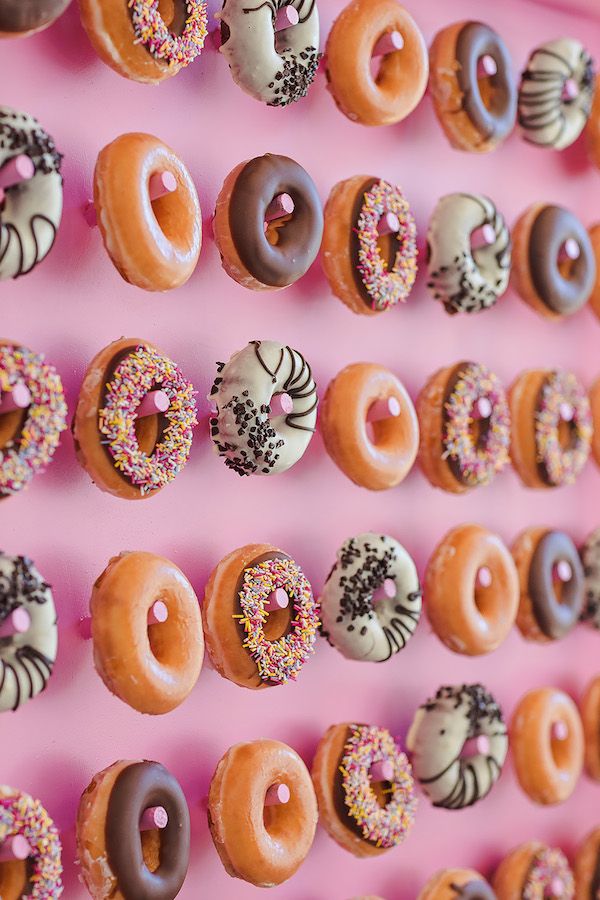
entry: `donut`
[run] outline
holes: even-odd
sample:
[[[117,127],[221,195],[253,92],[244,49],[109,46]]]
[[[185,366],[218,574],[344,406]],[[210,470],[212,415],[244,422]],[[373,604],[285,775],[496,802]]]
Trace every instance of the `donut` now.
[[[413,827],[417,803],[411,767],[406,756],[398,747],[388,729],[363,724],[343,723],[329,728],[319,742],[312,767],[312,777],[317,797],[321,823],[329,834],[340,846],[359,858],[379,855],[404,841]]]
[[[512,245],[510,233],[503,217],[491,200],[484,196],[462,193],[454,193],[442,197],[438,202],[429,221],[427,236],[428,260],[427,285],[434,298],[442,303],[448,314],[479,312],[493,306],[508,288],[511,263]],[[493,240],[489,243],[473,244],[474,235],[485,230]]]
[[[585,690],[580,702],[580,712],[584,736],[584,762],[587,775],[595,781],[600,781],[600,677],[597,676],[590,681]]]
[[[98,224],[107,253],[118,271],[127,282],[148,291],[165,291],[178,287],[187,282],[196,267],[202,242],[202,225],[200,208],[195,186],[185,165],[168,146],[152,135],[140,133],[122,134],[100,151],[94,171],[94,201]],[[176,190],[155,200],[150,199],[150,179],[160,173],[170,173],[176,181]]]
[[[124,552],[113,558],[93,586],[90,603],[91,623],[95,667],[108,689],[127,704],[140,712],[156,715],[171,711],[181,704],[191,692],[199,677],[204,655],[204,644],[198,599],[189,581],[176,565],[165,558],[146,552]],[[168,616],[165,622],[148,625],[148,613],[158,599],[167,606]]]
[[[583,567],[585,596],[582,610],[581,619],[596,629],[600,629],[600,528],[593,531],[586,539],[580,549],[580,556]]]
[[[586,836],[577,849],[573,866],[573,872],[575,880],[575,900],[589,900],[598,896],[600,889],[600,828],[596,828]]]
[[[418,895],[417,900],[497,900],[496,895],[487,881],[476,870],[453,868],[440,871],[430,879]]]
[[[194,60],[202,50],[207,33],[207,12],[205,0],[131,0],[126,3],[116,3],[112,0],[79,0],[82,23],[94,48],[104,62],[120,75],[139,82],[156,83],[176,74]]]
[[[580,619],[584,604],[585,592],[584,572],[577,550],[571,538],[562,531],[552,530],[542,526],[528,528],[519,535],[511,548],[518,574],[520,589],[520,597],[516,623],[525,639],[543,643],[564,638],[575,626]]]
[[[63,895],[61,854],[62,850],[60,838],[57,828],[40,801],[23,792],[7,786],[0,786],[0,845],[17,836],[25,838],[32,853],[24,860],[16,860],[0,865],[0,894],[3,900],[17,900],[29,896],[34,900],[53,900]]]
[[[562,150],[569,146],[579,137],[590,116],[595,83],[594,65],[591,56],[578,40],[571,38],[561,38],[543,44],[533,50],[522,74],[518,94],[518,121],[523,138],[530,143],[538,146]]]
[[[508,392],[512,423],[510,453],[512,463],[524,484],[532,488],[547,488],[573,484],[583,468],[589,455],[592,436],[592,420],[589,401],[584,389],[574,374],[550,369],[537,369],[524,372],[515,381]]]
[[[432,628],[445,645],[455,652],[471,656],[481,655],[495,650],[507,637],[515,621],[519,600],[519,583],[516,568],[511,554],[499,536],[478,525],[464,524],[450,530],[436,548],[428,563],[424,581],[425,609]]]
[[[393,373],[378,364],[356,363],[345,367],[329,384],[322,404],[320,426],[326,450],[339,468],[356,484],[371,490],[384,490],[398,485],[407,475],[415,462],[419,440],[419,424],[413,403],[405,387]],[[378,410],[383,405],[383,417],[379,417]]]
[[[15,279],[32,271],[48,254],[53,247],[62,216],[63,198],[63,181],[61,173],[62,154],[58,152],[53,140],[42,128],[37,120],[29,114],[0,105],[0,169],[22,156],[27,156],[35,168],[32,177],[5,188],[0,193],[0,280]],[[42,4],[35,2],[36,9]]]
[[[151,344],[135,339],[122,338],[107,346],[96,355],[87,369],[80,392],[73,422],[73,433],[78,460],[99,488],[121,498],[140,499],[152,496],[176,477],[188,461],[192,439],[192,429],[197,423],[193,384],[185,379],[177,365]],[[168,397],[170,405],[166,412],[137,418],[137,410],[147,394],[159,387]]]
[[[406,118],[418,105],[426,91],[428,75],[428,59],[427,48],[421,31],[408,11],[395,0],[352,0],[342,11],[333,24],[328,36],[325,54],[328,89],[341,112],[351,120],[369,126],[392,125]],[[379,55],[378,44],[383,37],[395,32],[400,33],[404,44],[397,50],[389,50],[382,55],[377,75],[372,75],[371,64],[372,58]]]
[[[415,563],[404,547],[393,538],[385,535],[368,532],[347,539],[336,553],[336,561],[323,588],[319,602],[321,614],[321,634],[347,659],[384,662],[405,647],[417,627],[421,612],[421,588]]]
[[[599,85],[600,79],[597,75],[595,81],[590,114],[585,131],[585,135],[587,150],[592,163],[600,169],[600,94]]]
[[[290,878],[303,862],[313,842],[317,821],[317,803],[310,775],[303,761],[292,748],[278,741],[263,739],[235,745],[228,750],[218,764],[210,785],[208,801],[208,822],[215,847],[228,874],[261,887],[277,886]],[[287,802],[269,802],[270,790],[285,785]]]
[[[29,0],[3,0],[0,9],[0,38],[24,37],[40,31],[52,24],[64,11],[72,0]]]
[[[588,233],[594,257],[596,271],[596,275],[594,283],[589,299],[589,304],[598,319],[600,316],[600,222],[589,228]],[[596,94],[600,99],[600,90]],[[600,166],[600,155],[599,157],[599,168]]]
[[[574,896],[574,883],[573,874],[564,853],[559,849],[549,847],[537,841],[533,841],[521,845],[510,852],[502,861],[494,874],[492,885],[498,900],[542,900],[546,897],[555,897],[561,900],[571,900]]]
[[[184,793],[174,776],[160,763],[146,760],[120,760],[96,774],[81,796],[77,814],[76,833],[77,852],[82,879],[93,900],[139,900],[143,897],[154,900],[174,900],[183,885],[188,867],[190,848],[190,816]],[[169,820],[164,828],[151,828],[140,833],[140,824],[145,811],[161,806]]]
[[[423,790],[434,806],[454,810],[470,806],[487,796],[500,775],[508,747],[508,738],[500,707],[489,692],[480,684],[443,686],[417,710],[406,739],[406,745],[412,756],[413,771]],[[464,755],[466,742],[482,737],[476,752]]]
[[[591,447],[592,453],[594,460],[599,467],[600,465],[600,377],[593,384],[590,390],[589,397],[592,424]]]
[[[220,20],[221,36],[220,52],[224,55],[234,80],[241,89],[255,99],[275,107],[284,107],[306,96],[317,72],[321,57],[319,50],[319,14],[316,0],[225,0],[222,10],[214,16]],[[276,31],[276,15],[286,6],[292,6],[298,14],[297,25]]]
[[[453,493],[463,493],[472,488],[488,484],[509,463],[510,417],[506,394],[496,375],[481,364],[465,361],[439,370],[431,377],[418,396],[416,406],[420,429],[419,462],[423,472],[432,485]]]
[[[477,21],[461,21],[438,31],[429,50],[430,79],[429,87],[436,115],[451,145],[457,149],[479,153],[490,151],[507,138],[515,124],[517,105],[517,93],[511,70],[513,65],[504,40],[489,26]],[[491,73],[480,70],[480,60],[490,60]]]
[[[291,285],[304,275],[315,259],[320,247],[323,229],[323,213],[317,189],[311,177],[298,163],[286,156],[266,154],[238,164],[227,177],[217,199],[213,227],[214,238],[225,270],[237,283],[254,290],[275,290]],[[269,206],[280,197],[287,195],[293,201],[293,211],[267,222]]]
[[[358,175],[335,184],[325,206],[325,221],[322,246],[322,265],[333,293],[354,313],[373,316],[407,300],[415,281],[417,270],[416,224],[409,205],[400,188],[379,178],[363,175]],[[390,215],[396,218],[400,230],[381,234],[382,226]]]
[[[217,375],[208,398],[216,411],[210,418],[210,432],[216,454],[224,459],[225,465],[239,475],[271,475],[286,471],[302,457],[315,430],[318,404],[317,388],[309,364],[299,352],[276,341],[255,341],[233,355],[227,363],[217,362]],[[287,395],[291,410],[278,415],[273,407],[273,397]]]
[[[521,215],[513,229],[513,259],[512,278],[515,289],[524,301],[543,317],[556,320],[576,313],[589,299],[595,284],[596,272],[596,263],[590,238],[584,226],[574,214],[562,207],[536,202]]]

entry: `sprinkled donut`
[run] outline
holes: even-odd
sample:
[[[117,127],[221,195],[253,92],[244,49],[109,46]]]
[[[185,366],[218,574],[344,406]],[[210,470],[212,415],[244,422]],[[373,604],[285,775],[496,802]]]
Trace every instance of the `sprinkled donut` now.
[[[537,841],[532,841],[516,848],[503,859],[493,877],[492,884],[498,900],[544,900],[548,897],[560,898],[560,900],[571,900],[575,895],[575,886],[573,876],[566,857],[560,849],[549,847]]]
[[[5,106],[0,106],[0,168],[4,166],[17,157],[26,155],[34,165],[34,173],[32,177],[4,189],[0,204],[0,279],[17,278],[30,272],[45,258],[52,248],[61,219],[63,202],[63,179],[60,173],[62,156],[57,150],[53,140],[41,127],[38,121],[27,113],[17,111]]]
[[[580,549],[580,555],[584,571],[585,598],[581,617],[583,621],[595,628],[600,630],[600,528],[593,531],[586,539]]]
[[[435,874],[427,883],[418,895],[417,900],[497,900],[496,895],[486,880],[475,870],[463,869],[445,869]]]
[[[0,37],[7,38],[28,36],[44,29],[53,23],[63,12],[72,0],[4,0],[0,6]]]
[[[320,820],[332,838],[341,846],[358,857],[373,857],[403,842],[413,827],[417,804],[411,767],[406,756],[398,747],[387,729],[361,724],[344,723],[330,727],[319,742],[313,764],[312,775],[319,807]]]
[[[575,900],[588,900],[599,896],[600,886],[600,828],[595,828],[586,836],[577,849],[574,861],[573,870],[575,881]]]
[[[417,710],[406,740],[407,747],[412,754],[412,765],[417,779],[434,806],[449,809],[460,809],[473,805],[487,795],[499,777],[508,749],[508,738],[500,707],[489,692],[480,684],[441,687],[433,698],[429,699]],[[462,756],[466,742],[479,738],[477,750],[473,755]]]
[[[318,402],[317,389],[308,363],[298,351],[274,341],[251,341],[244,349],[234,354],[227,363],[217,363],[218,375],[210,392],[209,401],[217,408],[210,420],[211,435],[216,453],[224,459],[225,465],[241,476],[254,474],[271,475],[286,471],[302,457],[315,430]],[[291,401],[289,413],[271,416],[273,398],[284,393]]]
[[[368,532],[348,539],[337,552],[337,558],[320,596],[322,626],[321,632],[331,645],[349,659],[382,662],[387,660],[404,647],[416,629],[421,613],[421,589],[415,564],[405,548],[391,537]]]
[[[338,183],[332,190],[325,208],[325,223],[322,247],[323,267],[333,293],[355,313],[369,315],[381,313],[406,300],[414,284],[417,270],[416,224],[407,201],[399,188],[381,179],[363,175],[359,175]],[[394,230],[385,225],[390,216],[394,222]]]
[[[6,786],[0,786],[0,845],[17,836],[23,836],[31,848],[31,855],[25,860],[14,861],[9,865],[0,865],[0,894],[4,900],[18,900],[23,897],[30,897],[34,900],[54,900],[63,894],[61,854],[62,850],[59,833],[53,821],[39,801],[25,793]]]
[[[224,0],[221,12],[216,14],[221,23],[221,52],[227,61],[234,80],[247,94],[271,106],[284,107],[306,96],[316,74],[321,57],[319,50],[319,15],[316,0]],[[286,6],[292,6],[298,13],[298,24],[276,32],[276,16]]]
[[[595,82],[594,64],[590,55],[579,41],[571,38],[562,38],[548,42],[534,49],[522,74],[518,95],[518,121],[523,138],[530,143],[559,150],[565,149],[577,139],[587,122],[591,111]]]
[[[492,307],[505,292],[509,282],[512,248],[511,236],[505,221],[491,200],[484,196],[461,193],[454,193],[443,197],[439,200],[430,219],[427,234],[428,258],[428,286],[434,298],[442,303],[447,313],[452,315],[460,312],[473,313]],[[486,235],[486,240],[473,243],[475,233]]]

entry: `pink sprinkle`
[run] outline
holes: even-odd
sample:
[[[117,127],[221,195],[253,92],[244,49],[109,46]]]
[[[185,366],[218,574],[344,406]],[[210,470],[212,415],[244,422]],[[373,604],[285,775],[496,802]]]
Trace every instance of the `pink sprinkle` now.
[[[404,40],[402,35],[399,31],[395,30],[385,34],[378,40],[373,49],[372,54],[373,57],[377,57],[384,56],[402,49],[404,46]]]
[[[568,78],[565,82],[561,95],[561,99],[566,101],[573,100],[577,98],[579,94],[579,88],[577,83],[573,78]]]
[[[477,67],[477,74],[478,78],[490,77],[496,75],[498,70],[497,64],[494,58],[488,54],[486,54],[478,60]]]
[[[145,831],[157,829],[164,829],[168,824],[168,813],[163,807],[158,806],[156,807],[152,807],[145,810],[140,820],[140,830]]]
[[[370,769],[370,777],[372,782],[381,782],[386,781],[390,782],[393,780],[394,772],[394,768],[392,762],[389,760],[383,760],[373,764]]]
[[[265,806],[271,806],[285,804],[289,802],[291,795],[289,787],[286,784],[282,783],[280,784],[274,784],[267,790],[264,803]]]
[[[492,583],[492,576],[491,572],[489,568],[484,566],[479,569],[477,575],[477,580],[480,587],[486,588],[490,587]]]

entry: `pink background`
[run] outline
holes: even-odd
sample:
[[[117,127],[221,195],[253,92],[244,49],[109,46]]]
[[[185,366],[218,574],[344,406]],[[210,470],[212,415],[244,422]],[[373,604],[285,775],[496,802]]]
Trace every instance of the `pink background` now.
[[[322,392],[331,378],[351,360],[377,361],[396,371],[414,397],[432,370],[466,357],[486,363],[508,384],[523,367],[570,366],[588,385],[597,375],[600,326],[589,309],[560,324],[543,322],[510,291],[496,308],[476,318],[448,317],[426,292],[422,272],[407,306],[371,320],[355,316],[332,297],[318,262],[298,285],[266,297],[243,290],[224,274],[208,230],[197,271],[185,287],[168,295],[150,295],[124,283],[105,254],[98,231],[87,228],[80,209],[89,194],[97,151],[119,133],[145,129],[172,145],[188,165],[198,187],[206,224],[224,176],[241,160],[269,151],[291,154],[314,176],[324,201],[335,181],[357,173],[380,175],[401,184],[414,208],[422,240],[429,215],[439,195],[459,189],[490,194],[510,222],[533,200],[565,203],[590,225],[598,214],[600,176],[590,166],[581,142],[559,155],[529,147],[515,134],[498,151],[483,158],[454,152],[446,143],[427,97],[406,123],[379,131],[353,125],[335,109],[321,72],[308,99],[285,111],[268,109],[245,96],[233,83],[225,63],[210,45],[193,67],[156,89],[117,77],[96,57],[80,27],[75,3],[54,27],[33,39],[3,43],[0,61],[3,102],[38,115],[65,155],[65,214],[54,252],[31,276],[3,285],[2,334],[46,353],[62,374],[72,412],[85,366],[98,349],[121,335],[151,339],[178,362],[200,391],[202,419],[187,468],[174,484],[146,503],[126,503],[99,492],[76,462],[68,433],[51,467],[25,494],[0,504],[0,544],[5,551],[31,555],[54,587],[60,622],[60,648],[55,674],[45,695],[3,718],[0,780],[40,796],[63,833],[66,897],[83,898],[74,863],[74,817],[80,793],[96,771],[119,758],[151,757],[168,765],[184,786],[192,814],[192,859],[182,897],[250,898],[260,891],[226,876],[211,843],[202,802],[217,760],[233,742],[267,736],[287,741],[310,764],[319,736],[334,722],[357,720],[378,723],[403,736],[416,706],[442,683],[481,680],[494,692],[509,717],[523,690],[552,683],[578,696],[594,672],[600,637],[582,627],[561,643],[540,648],[524,642],[516,632],[490,657],[471,660],[450,654],[430,632],[425,617],[407,649],[383,666],[348,662],[322,641],[297,684],[257,694],[234,687],[205,666],[194,693],[176,712],[162,718],[143,717],[110,695],[93,669],[91,646],[78,639],[75,623],[87,608],[91,585],[110,557],[124,549],[145,549],[167,555],[183,568],[201,597],[210,569],[230,550],[249,541],[273,541],[302,563],[318,593],[341,541],[364,529],[386,530],[406,545],[422,570],[435,544],[452,525],[471,520],[495,529],[509,542],[527,525],[544,524],[564,528],[580,541],[597,524],[600,474],[592,461],[576,486],[542,494],[524,490],[511,470],[489,488],[458,498],[432,489],[417,470],[396,490],[374,495],[352,485],[331,463],[317,434],[302,462],[282,477],[239,479],[213,455],[207,431],[205,397],[216,363],[255,338],[276,338],[303,351],[311,363]],[[410,900],[438,866],[470,864],[487,873],[516,842],[536,837],[562,845],[568,852],[597,821],[600,790],[584,777],[564,808],[538,809],[520,792],[509,762],[492,796],[473,809],[456,813],[434,810],[423,798],[409,842],[374,861],[356,861],[321,830],[300,873],[272,894],[291,900],[344,900],[358,893],[377,893],[389,900]],[[485,20],[507,38],[517,75],[533,45],[566,33],[583,39],[592,50],[600,49],[600,23],[520,0],[486,2]],[[482,16],[481,0],[420,0],[417,17],[427,39],[453,19]],[[321,0],[323,36],[345,0]]]

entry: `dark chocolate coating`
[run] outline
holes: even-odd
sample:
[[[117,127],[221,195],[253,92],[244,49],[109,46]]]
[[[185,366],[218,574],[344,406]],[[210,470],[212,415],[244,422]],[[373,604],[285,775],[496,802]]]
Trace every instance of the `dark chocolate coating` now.
[[[554,640],[561,639],[576,625],[580,617],[584,600],[584,572],[576,547],[569,536],[559,531],[548,531],[539,541],[532,555],[528,577],[528,589],[536,622],[545,636]],[[572,574],[570,580],[563,585],[561,602],[557,596],[553,581],[553,571],[556,564],[561,561],[569,562]]]
[[[456,891],[456,896],[462,900],[496,900],[496,894],[488,883],[482,880],[476,880],[468,882],[464,885],[452,885],[452,889]]]
[[[66,8],[72,0],[0,0],[0,32],[12,33],[16,35],[20,33],[40,29],[51,24]]]
[[[233,242],[242,263],[256,280],[269,287],[285,287],[295,282],[306,272],[316,257],[320,247],[323,229],[323,211],[316,187],[309,175],[299,164],[287,157],[271,154],[266,154],[248,162],[237,177],[231,194],[229,210],[229,225]],[[265,235],[264,223],[267,208],[274,198],[283,193],[289,194],[294,202],[294,210],[289,221],[278,231],[278,245],[271,245]]]

